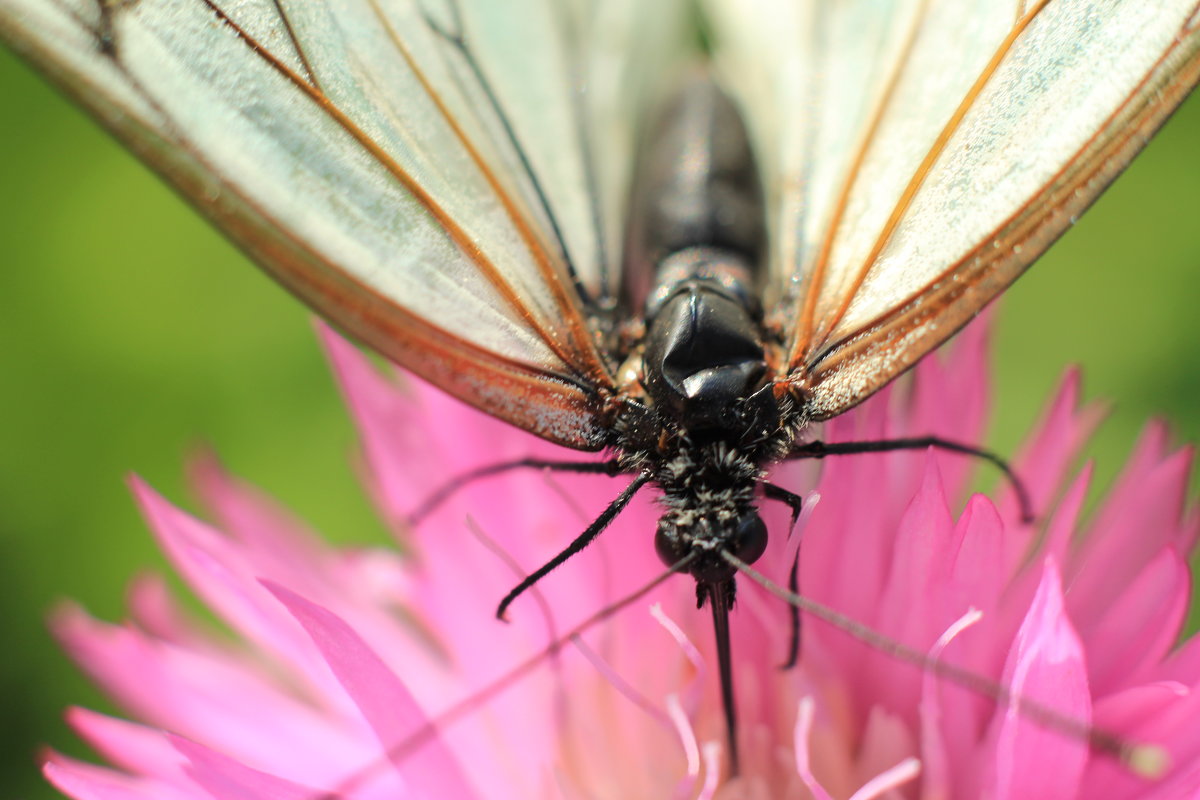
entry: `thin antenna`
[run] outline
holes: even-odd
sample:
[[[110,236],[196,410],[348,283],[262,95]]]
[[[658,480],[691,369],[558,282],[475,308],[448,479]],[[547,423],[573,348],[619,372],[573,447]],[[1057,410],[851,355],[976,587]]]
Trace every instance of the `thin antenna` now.
[[[1114,757],[1134,773],[1147,778],[1161,777],[1169,766],[1169,757],[1164,748],[1156,745],[1135,743],[1066,715],[1047,705],[1013,692],[1000,683],[927,654],[890,638],[862,623],[823,604],[783,588],[728,551],[721,549],[720,554],[724,560],[775,596],[811,615],[836,627],[874,649],[919,668],[977,694],[1016,709],[1027,719],[1045,728],[1088,743],[1093,750]]]

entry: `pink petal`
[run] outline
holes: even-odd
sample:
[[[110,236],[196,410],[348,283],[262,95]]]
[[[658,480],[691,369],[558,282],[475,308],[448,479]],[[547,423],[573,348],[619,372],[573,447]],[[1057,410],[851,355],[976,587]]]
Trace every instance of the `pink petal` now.
[[[914,370],[912,398],[903,412],[904,425],[910,435],[938,435],[951,440],[971,444],[981,443],[990,398],[989,361],[987,354],[990,336],[989,313],[985,313],[957,334],[949,346],[943,348],[933,357],[922,359]],[[970,479],[980,468],[977,458],[943,452],[941,466],[948,497],[962,497]],[[953,409],[955,413],[947,414],[946,409]]]
[[[328,558],[328,548],[321,539],[297,518],[260,490],[234,478],[227,472],[213,453],[203,451],[189,463],[189,478],[205,509],[213,513],[220,528],[240,541],[249,549],[281,562],[281,567],[294,571],[306,571]]]
[[[916,779],[921,773],[921,762],[914,758],[906,758],[892,767],[876,776],[867,782],[851,796],[850,800],[871,800],[875,798],[885,797],[890,792]]]
[[[990,621],[1009,579],[998,567],[1003,561],[1006,530],[997,509],[986,496],[977,494],[970,498],[953,531],[952,542],[957,546],[948,555],[952,560],[943,579],[945,586],[940,617],[945,618],[954,613],[963,613],[969,608],[980,609]],[[950,619],[938,619],[939,626],[944,628]]]
[[[1045,533],[1037,549],[1028,555],[1030,559],[1011,580],[1010,585],[1006,588],[1004,601],[997,611],[996,619],[997,631],[1016,633],[1044,577],[1044,558],[1053,558],[1056,563],[1063,563],[1068,557],[1068,550],[1075,533],[1091,482],[1094,466],[1089,462],[1067,489],[1046,526]],[[1011,640],[1011,636],[999,635],[992,642],[997,645]]]
[[[399,528],[409,511],[436,488],[442,472],[438,470],[413,470],[409,456],[423,452],[436,458],[441,451],[432,445],[425,425],[413,424],[413,418],[423,414],[411,391],[385,379],[361,351],[322,322],[316,322],[317,330],[345,399],[360,433],[373,496],[391,524]]]
[[[1151,785],[1139,789],[1139,794],[1129,796],[1135,797],[1139,800],[1178,800],[1185,798],[1192,800],[1200,796],[1200,761],[1192,760],[1181,769],[1166,778]]]
[[[172,563],[196,594],[223,619],[247,639],[290,663],[303,664],[308,654],[299,633],[287,624],[287,617],[258,583],[259,571],[246,561],[248,553],[212,527],[173,506],[139,479],[134,478],[131,482],[135,496],[147,521]],[[322,676],[310,665],[307,672],[319,682]],[[312,583],[311,572],[306,575],[306,583]]]
[[[800,702],[794,734],[794,755],[797,772],[804,784],[812,794],[815,800],[832,800],[831,796],[825,790],[812,772],[809,754],[809,744],[812,733],[812,729],[814,714],[814,702],[811,696],[806,696]]]
[[[855,768],[855,783],[866,789],[882,776],[890,774],[896,765],[915,760],[912,756],[919,748],[915,733],[908,720],[877,705],[871,709],[859,745]]]
[[[1044,577],[1011,651],[1005,680],[1013,695],[1042,703],[1068,718],[1086,726],[1091,720],[1091,704],[1082,645],[1064,611],[1060,577],[1055,563],[1049,559],[1045,563]],[[1049,730],[1024,716],[1012,705],[997,710],[993,725],[994,759],[991,763],[991,776],[984,794],[996,798],[1071,798],[1077,796],[1080,780],[1089,757],[1088,741]]]
[[[1054,397],[1026,445],[1013,463],[1014,469],[1030,493],[1034,514],[1040,517],[1045,515],[1070,466],[1105,414],[1103,407],[1092,403],[1079,409],[1081,376],[1077,367],[1066,372]],[[1010,536],[1005,565],[1009,573],[1022,563],[1028,551],[1032,530],[1024,536]],[[1015,524],[1019,517],[1015,493],[1007,488],[1001,492],[998,504],[1005,519],[1017,530],[1020,526]]]
[[[1192,453],[1181,451],[1148,465],[1144,455],[1137,455],[1095,518],[1095,522],[1082,539],[1070,580],[1072,611],[1082,626],[1091,625],[1107,606],[1113,587],[1126,585],[1165,548],[1176,541],[1188,487]],[[1160,451],[1157,433],[1151,428],[1138,451],[1151,453]]]
[[[429,720],[409,692],[385,665],[345,622],[327,610],[302,598],[284,587],[268,583],[267,587],[303,626],[337,678],[374,731],[386,754],[390,756],[405,779],[415,790],[436,797],[471,798],[477,795],[469,786],[456,761],[434,728],[430,730],[430,740],[409,754],[392,754],[390,750],[427,725]]]
[[[110,769],[87,764],[52,752],[43,767],[43,772],[49,782],[65,794],[77,800],[213,800],[210,796],[197,790],[171,786],[156,780],[125,775]]]
[[[161,576],[147,574],[135,578],[128,592],[132,618],[138,627],[160,640],[194,645],[204,636],[197,626],[190,620],[171,595],[170,590]]]
[[[1141,573],[1112,600],[1102,616],[1089,626],[1080,625],[1080,634],[1088,644],[1090,681],[1098,696],[1145,677],[1168,653],[1182,628],[1189,606],[1190,572],[1186,563],[1169,547],[1143,569]]]
[[[67,608],[55,616],[55,632],[73,657],[119,703],[152,725],[176,732],[201,742],[218,743],[240,754],[243,759],[269,771],[284,772],[294,763],[293,776],[316,783],[363,752],[362,738],[333,727],[328,710],[316,710],[228,655],[192,651],[172,643],[155,641],[134,630],[94,622],[77,609]]]
[[[887,571],[892,549],[894,517],[890,518],[892,500],[879,497],[880,487],[889,487],[889,464],[911,458],[912,453],[844,455],[820,463],[822,501],[816,508],[804,533],[800,557],[802,590],[813,597],[858,619],[867,619],[876,607]],[[881,401],[865,404],[852,412],[826,422],[824,439],[828,441],[852,441],[884,438],[886,434],[884,407]],[[826,641],[830,648],[836,651],[846,648],[846,641],[835,634]],[[855,502],[864,497],[873,497],[874,503]],[[814,636],[824,639],[825,635],[815,631]]]
[[[183,780],[182,760],[167,741],[162,731],[81,708],[73,708],[68,711],[68,723],[87,743],[113,765],[127,771],[164,779],[172,783],[179,783]]]
[[[921,702],[919,706],[919,747],[923,774],[922,796],[929,798],[952,797],[953,765],[965,762],[967,753],[974,737],[961,730],[961,721],[966,715],[958,712],[959,722],[946,718],[943,711],[947,707],[952,710],[962,703],[942,702],[942,693],[952,688],[945,684],[930,670],[923,675]],[[964,631],[978,623],[983,616],[977,609],[965,614],[945,631],[929,651],[929,656],[934,659],[943,659],[944,649]]]
[[[172,736],[171,741],[176,750],[189,761],[188,771],[195,783],[219,800],[313,800],[321,795],[320,791],[261,771],[252,769],[222,754],[178,736]]]
[[[1200,636],[1193,636],[1186,641],[1181,643],[1176,651],[1166,659],[1160,669],[1159,679],[1169,679],[1185,683],[1195,680],[1195,676],[1200,675]],[[1189,573],[1189,585],[1192,578]]]
[[[1115,799],[1141,800],[1150,795],[1151,791],[1172,783],[1179,775],[1186,776],[1192,773],[1200,755],[1200,734],[1196,732],[1195,720],[1200,712],[1196,696],[1191,688],[1169,681],[1134,687],[1098,700],[1095,706],[1094,722],[1097,728],[1120,738],[1128,746],[1159,746],[1166,752],[1168,775],[1154,778],[1137,775],[1113,756],[1096,757],[1087,774],[1081,793],[1083,797],[1103,796]],[[1184,797],[1193,795],[1175,794],[1164,797]]]
[[[1094,462],[1088,461],[1072,482],[1054,510],[1047,527],[1044,542],[1039,554],[1054,558],[1060,563],[1066,560],[1070,543],[1078,527],[1083,505],[1092,482],[1095,467]]]
[[[895,536],[895,550],[885,588],[879,602],[876,619],[867,621],[875,624],[880,631],[912,647],[923,650],[930,646],[954,617],[966,611],[966,607],[951,609],[944,608],[944,597],[930,595],[931,587],[944,586],[951,556],[954,527],[947,505],[938,468],[938,456],[931,451],[927,454],[923,483],[901,520]],[[895,660],[887,654],[871,653],[867,658],[871,666],[862,684],[887,708],[900,713],[915,713],[920,694],[920,673],[916,670],[897,671]]]

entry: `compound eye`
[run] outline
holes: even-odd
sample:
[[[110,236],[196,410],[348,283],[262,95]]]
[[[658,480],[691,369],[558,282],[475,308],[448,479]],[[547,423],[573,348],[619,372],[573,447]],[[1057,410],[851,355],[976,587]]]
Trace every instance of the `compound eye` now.
[[[680,536],[674,526],[659,522],[655,536],[655,549],[661,561],[668,567],[673,566],[689,554],[690,548],[684,537]]]
[[[766,526],[756,512],[751,511],[744,515],[738,520],[733,551],[738,558],[747,564],[751,564],[758,560],[765,552],[768,541],[768,534]]]

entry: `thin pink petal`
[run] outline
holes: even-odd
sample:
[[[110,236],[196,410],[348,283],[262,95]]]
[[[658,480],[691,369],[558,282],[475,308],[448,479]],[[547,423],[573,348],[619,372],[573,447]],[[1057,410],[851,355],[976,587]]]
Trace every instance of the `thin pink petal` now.
[[[1043,703],[1068,718],[1086,726],[1091,721],[1091,703],[1082,644],[1065,614],[1059,572],[1053,561],[1048,559],[1045,564],[1043,580],[1014,644],[1006,671],[1008,688],[1014,696]],[[1024,716],[1014,705],[998,710],[993,734],[994,752],[990,777],[984,795],[999,800],[1029,798],[1059,798],[1066,800],[1077,796],[1080,781],[1090,756],[1087,741],[1048,730]]]
[[[1054,510],[1045,534],[1045,539],[1039,555],[1055,558],[1058,563],[1062,563],[1067,559],[1069,545],[1078,527],[1084,502],[1092,482],[1095,468],[1095,463],[1089,460],[1072,482]]]
[[[132,773],[139,773],[168,780],[173,783],[179,783],[183,777],[182,760],[159,730],[85,709],[73,708],[68,711],[67,720],[74,731],[111,764]]]
[[[910,435],[938,435],[953,441],[972,443],[981,442],[989,404],[990,387],[987,351],[989,347],[991,313],[986,312],[956,335],[950,346],[942,348],[935,357],[923,359],[915,368],[912,397],[902,418]],[[941,465],[948,496],[961,497],[970,479],[979,469],[978,460],[971,457],[944,452]],[[955,411],[951,414],[945,413],[948,408]]]
[[[1034,515],[1044,516],[1063,481],[1069,468],[1106,413],[1103,407],[1093,402],[1080,408],[1081,374],[1076,367],[1065,373],[1052,400],[1044,412],[1032,435],[1013,463],[1014,469],[1030,493]],[[1030,541],[1029,536],[1012,536],[1006,559],[1006,569],[1011,570],[1024,559]],[[1006,521],[1013,525],[1020,518],[1014,490],[1006,488],[1001,490],[998,504]]]
[[[160,781],[143,777],[131,776],[106,768],[92,765],[53,752],[43,766],[43,772],[49,782],[62,792],[75,800],[213,800],[210,796],[200,790],[168,785]]]
[[[1161,667],[1158,679],[1169,679],[1184,683],[1194,680],[1196,675],[1200,675],[1200,636],[1193,636],[1186,641],[1180,644],[1174,653],[1169,656]]]
[[[800,701],[794,735],[794,755],[797,773],[805,785],[813,795],[815,800],[832,800],[831,796],[825,790],[812,772],[809,754],[809,744],[811,739],[815,705],[811,696],[806,696]]]
[[[1131,466],[1095,517],[1095,522],[1081,540],[1081,550],[1073,562],[1078,566],[1070,572],[1072,611],[1082,626],[1090,624],[1102,613],[1112,593],[1112,586],[1126,586],[1163,549],[1176,540],[1188,488],[1191,465],[1191,452],[1181,451],[1151,465]],[[1157,435],[1151,434],[1145,438],[1153,440],[1142,448],[1157,452]]]
[[[321,791],[246,766],[218,752],[177,736],[172,736],[171,741],[176,750],[189,761],[188,773],[197,784],[218,800],[313,800],[321,795]]]
[[[873,781],[883,775],[889,774],[899,764],[912,760],[919,747],[916,737],[916,731],[905,717],[891,712],[881,705],[876,705],[871,709],[862,733],[855,764],[854,785],[871,786]]]
[[[391,756],[390,750],[429,724],[429,720],[409,692],[378,657],[345,622],[327,610],[302,598],[284,587],[267,583],[267,587],[292,614],[310,636],[341,684],[374,730],[385,753]],[[452,797],[467,800],[475,796],[453,755],[446,747],[439,734],[434,730],[428,743],[412,753],[393,757],[405,780],[417,791],[436,797]]]
[[[962,722],[970,708],[963,703],[966,696],[965,690],[945,685],[931,670],[923,674],[922,693],[919,708],[919,744],[923,775],[922,796],[928,798],[951,797],[954,764],[964,762],[972,737],[964,734]],[[929,657],[942,660],[946,647],[966,630],[981,621],[982,613],[973,608],[957,620],[940,636],[929,651]],[[957,691],[961,693],[955,698],[947,698],[948,702],[942,703],[943,692]],[[945,710],[949,710],[958,720],[946,719]]]
[[[406,393],[382,375],[358,349],[322,322],[316,322],[316,328],[344,397],[359,430],[373,495],[378,506],[385,511],[388,521],[399,528],[409,511],[435,489],[440,476],[438,470],[413,470],[409,456],[422,452],[435,455],[441,452],[430,444],[424,425],[414,424],[412,419],[420,414],[420,407],[410,392]]]
[[[189,462],[189,479],[205,508],[212,512],[220,528],[254,551],[283,562],[291,570],[311,570],[314,564],[328,558],[329,549],[305,524],[260,490],[231,476],[212,452],[203,451]]]
[[[870,800],[884,796],[889,792],[915,780],[921,773],[921,762],[915,758],[907,758],[871,779],[852,795],[850,800]]]
[[[942,608],[938,618],[933,621],[943,627],[951,621],[950,614],[963,613],[969,608],[980,609],[990,620],[999,604],[1010,576],[1004,575],[999,567],[1003,560],[1006,529],[996,508],[987,496],[977,494],[970,498],[953,531],[952,541],[956,548],[946,555],[953,561],[947,567],[943,580],[946,585],[941,600]]]
[[[301,636],[287,625],[287,617],[258,583],[259,572],[246,561],[246,552],[215,529],[173,506],[139,479],[134,478],[131,482],[135,496],[149,525],[175,567],[197,594],[228,623],[246,638],[291,663],[303,664],[306,655]],[[306,583],[313,581],[310,573]]]
[[[172,643],[155,641],[132,629],[96,623],[77,609],[67,608],[55,618],[55,632],[75,660],[120,704],[153,725],[185,735],[200,742],[221,743],[260,767],[282,769],[294,763],[294,776],[325,777],[333,767],[361,750],[361,739],[332,725],[332,720],[231,657],[192,651]]]
[[[950,609],[944,607],[945,598],[931,595],[931,589],[945,586],[952,550],[954,528],[945,497],[938,467],[938,456],[931,451],[927,455],[922,485],[899,523],[890,573],[874,619],[867,620],[882,632],[922,651],[931,645],[953,618],[966,611],[966,607]],[[882,706],[898,712],[915,712],[920,694],[920,673],[914,670],[897,671],[894,659],[886,654],[871,653],[867,658],[872,667],[864,679],[865,688],[877,697]]]
[[[166,583],[161,576],[146,574],[133,579],[128,593],[131,616],[138,627],[160,640],[194,644],[202,637],[201,631],[187,616],[172,596]]]
[[[1184,622],[1189,606],[1190,574],[1187,563],[1169,548],[1164,550],[1113,598],[1104,615],[1089,626],[1080,625],[1080,632],[1088,646],[1090,680],[1096,695],[1103,695],[1144,677],[1165,657],[1175,642]]]

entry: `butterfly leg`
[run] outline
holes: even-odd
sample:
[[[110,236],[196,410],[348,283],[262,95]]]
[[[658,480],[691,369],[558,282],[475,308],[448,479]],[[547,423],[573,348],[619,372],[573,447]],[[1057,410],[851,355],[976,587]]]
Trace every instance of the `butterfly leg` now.
[[[526,458],[486,465],[457,476],[438,488],[407,516],[407,524],[411,527],[416,527],[445,501],[462,489],[478,480],[512,470],[526,468],[565,472],[608,475],[615,476],[620,473],[618,462],[613,460],[599,462],[593,461],[561,461]]]
[[[791,510],[791,519],[788,531],[795,529],[802,507],[802,497],[772,483],[761,482],[765,497],[787,504]],[[798,661],[800,646],[801,622],[800,609],[792,604],[789,608],[791,617],[790,622],[790,640],[787,658],[780,668],[785,669],[793,668]],[[799,551],[797,549],[796,557],[791,564],[788,581],[788,587],[791,592],[798,593],[799,587],[798,575]]]
[[[1021,521],[1027,525],[1035,520],[1030,497],[1025,486],[1006,461],[994,453],[977,447],[933,436],[883,440],[829,443],[820,441],[806,442],[794,448],[788,455],[787,459],[822,458],[832,455],[854,454],[935,448],[972,456],[986,461],[997,467],[1004,475],[1016,493],[1021,513]]]
[[[619,514],[628,504],[637,492],[651,480],[650,473],[642,473],[632,481],[620,495],[611,502],[594,522],[562,551],[541,567],[523,580],[501,600],[496,613],[497,618],[504,620],[507,609],[516,598],[556,568],[590,544]]]

